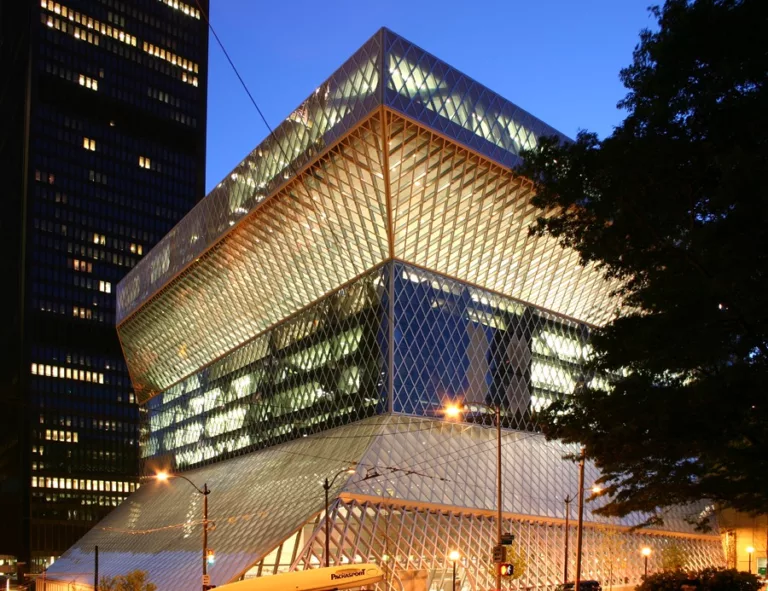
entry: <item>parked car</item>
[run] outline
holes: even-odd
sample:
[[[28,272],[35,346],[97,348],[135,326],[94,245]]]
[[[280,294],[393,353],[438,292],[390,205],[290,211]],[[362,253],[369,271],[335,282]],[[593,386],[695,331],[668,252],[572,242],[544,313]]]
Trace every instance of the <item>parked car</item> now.
[[[580,582],[579,587],[580,587],[579,591],[602,591],[602,588],[599,582],[595,580],[584,580]],[[556,591],[575,591],[575,582],[570,582],[558,585],[556,588]]]

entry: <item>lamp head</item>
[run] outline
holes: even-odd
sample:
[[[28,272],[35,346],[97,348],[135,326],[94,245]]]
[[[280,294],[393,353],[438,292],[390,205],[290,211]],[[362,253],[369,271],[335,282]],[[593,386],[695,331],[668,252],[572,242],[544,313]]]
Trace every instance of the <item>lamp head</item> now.
[[[449,553],[448,557],[450,561],[454,562],[458,561],[461,557],[461,555],[457,550],[453,550]]]
[[[754,553],[755,549],[754,547],[750,546],[749,545],[746,549],[746,551],[749,555],[750,554]]]
[[[652,551],[650,547],[643,547],[641,551],[641,554],[646,557],[650,556],[652,552]]]
[[[598,485],[596,484],[592,486],[591,491],[594,494],[599,494],[604,490]]]
[[[449,404],[445,407],[444,411],[445,417],[453,419],[458,418],[462,412],[462,407],[457,404]]]
[[[166,481],[170,478],[168,473],[164,471],[160,471],[155,474],[154,478],[157,480],[162,481]]]

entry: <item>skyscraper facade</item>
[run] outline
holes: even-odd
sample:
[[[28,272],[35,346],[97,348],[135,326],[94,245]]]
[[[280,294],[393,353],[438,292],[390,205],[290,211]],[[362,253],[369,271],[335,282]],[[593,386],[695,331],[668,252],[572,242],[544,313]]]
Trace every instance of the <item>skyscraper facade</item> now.
[[[25,571],[40,571],[138,487],[138,410],[115,328],[115,290],[119,282],[204,194],[207,57],[207,1],[149,0],[21,0],[1,3],[3,83],[2,111],[12,114],[0,140],[5,184],[2,217],[3,275],[11,304],[1,332],[4,354],[0,384],[3,408],[0,472],[0,496],[3,512],[0,554],[24,563]]]
[[[141,568],[163,590],[199,587],[203,539],[216,557],[208,572],[212,585],[318,566],[377,562],[388,577],[377,589],[479,591],[495,588],[491,555],[498,528],[515,539],[504,548],[517,580],[506,580],[503,589],[550,589],[575,573],[575,508],[563,502],[579,492],[578,467],[563,458],[579,448],[545,440],[537,425],[536,409],[573,392],[579,382],[610,389],[610,378],[589,371],[590,334],[622,308],[604,276],[552,239],[529,232],[538,212],[531,202],[532,182],[515,172],[522,151],[558,131],[393,32],[382,29],[315,90],[141,261],[118,286],[118,330],[143,416],[141,445],[146,483],[48,569],[48,585],[86,587],[97,545],[102,573],[115,575]],[[644,570],[641,548],[650,547],[649,567],[656,570],[669,547],[685,554],[690,567],[723,564],[719,535],[697,532],[686,518],[707,516],[707,503],[669,509],[663,523],[635,530],[651,515],[607,519],[594,511],[604,501],[598,497],[586,506],[582,578],[598,579],[606,587],[639,583]],[[185,478],[152,479],[159,470],[180,472]],[[585,482],[590,486],[600,473],[587,461]],[[497,407],[502,434],[497,444],[495,425]],[[209,490],[205,522],[201,491]]]

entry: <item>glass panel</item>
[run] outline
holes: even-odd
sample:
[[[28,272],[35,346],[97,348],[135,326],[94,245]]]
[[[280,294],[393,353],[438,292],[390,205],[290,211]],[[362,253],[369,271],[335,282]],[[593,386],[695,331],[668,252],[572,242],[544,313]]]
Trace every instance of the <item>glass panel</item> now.
[[[355,421],[384,411],[386,407],[384,372],[382,287],[386,269],[371,273],[255,339],[149,401],[143,428],[142,456],[148,461],[159,456],[183,469],[215,461]]]

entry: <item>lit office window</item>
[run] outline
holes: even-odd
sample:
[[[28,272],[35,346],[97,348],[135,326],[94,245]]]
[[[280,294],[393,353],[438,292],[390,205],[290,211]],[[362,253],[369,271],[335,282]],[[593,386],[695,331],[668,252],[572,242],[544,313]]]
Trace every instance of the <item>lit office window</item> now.
[[[150,158],[142,156],[139,156],[139,165],[141,168],[150,169],[151,167],[151,162]]]
[[[106,293],[111,293],[111,282],[103,281],[99,281],[99,291]]]
[[[95,151],[96,149],[96,142],[93,138],[84,137],[83,140],[83,147],[87,150],[91,151]]]
[[[100,372],[94,372],[56,366],[39,363],[31,363],[31,371],[32,375],[38,375],[48,377],[53,377],[61,379],[71,379],[79,381],[84,381],[93,383],[104,384],[104,374]]]
[[[177,0],[158,0],[161,2],[173,8],[182,12],[186,15],[199,20],[201,18],[201,14],[199,10],[189,5],[184,3]]]
[[[50,27],[68,34],[78,39],[84,40],[95,45],[99,45],[99,38],[96,32],[106,36],[111,37],[133,47],[137,46],[137,38],[116,27],[103,23],[98,20],[73,10],[64,5],[47,0],[41,0],[41,7],[55,14],[68,19],[69,23],[50,16],[44,21]],[[80,25],[86,29],[77,28],[74,23]]]
[[[199,67],[197,63],[177,55],[170,51],[147,42],[143,42],[143,50],[149,54],[168,62],[189,72],[198,73]]]
[[[76,271],[91,273],[92,271],[92,263],[84,261],[77,259],[73,259],[73,269]]]
[[[182,81],[192,85],[196,87],[198,86],[198,80],[196,76],[188,76],[187,72],[182,72]]]
[[[82,74],[80,74],[78,80],[80,85],[85,87],[94,91],[98,91],[98,81]]]
[[[63,442],[70,443],[78,443],[79,441],[78,433],[76,432],[60,430],[46,430],[45,435],[45,439],[51,441]],[[54,486],[55,489],[58,486]]]
[[[73,317],[83,319],[89,319],[89,320],[93,318],[93,311],[89,308],[84,307],[80,306],[73,306]]]

